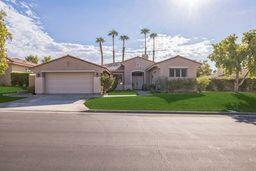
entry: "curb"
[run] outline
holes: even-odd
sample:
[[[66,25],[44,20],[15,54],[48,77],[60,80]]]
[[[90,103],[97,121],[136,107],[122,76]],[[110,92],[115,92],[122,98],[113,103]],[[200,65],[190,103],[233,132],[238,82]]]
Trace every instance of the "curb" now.
[[[193,115],[256,115],[256,113],[246,112],[207,112],[191,111],[153,111],[135,110],[86,110],[85,113],[122,113],[139,114],[176,114]]]

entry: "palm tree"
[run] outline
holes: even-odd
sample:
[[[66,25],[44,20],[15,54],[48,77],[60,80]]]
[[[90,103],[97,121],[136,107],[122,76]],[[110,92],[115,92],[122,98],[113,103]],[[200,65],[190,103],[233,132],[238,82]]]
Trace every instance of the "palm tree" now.
[[[99,43],[100,50],[101,56],[101,64],[103,67],[103,48],[102,44],[105,42],[104,38],[100,37],[99,37],[97,38],[96,39],[96,43]]]
[[[113,63],[115,63],[115,37],[118,36],[118,32],[114,30],[113,30],[109,32],[109,34],[107,35],[112,37],[113,51]]]
[[[120,39],[123,43],[122,57],[122,63],[124,61],[125,51],[125,41],[129,40],[129,37],[126,35],[122,35],[121,34]]]
[[[158,35],[156,33],[152,33],[151,35],[150,33],[150,38],[154,39],[153,40],[153,63],[155,60],[155,39]]]
[[[144,53],[146,57],[147,54],[147,41],[146,43],[147,39],[147,34],[150,33],[150,30],[146,28],[142,28],[144,29],[141,29],[141,34],[144,34],[145,38],[145,52]]]

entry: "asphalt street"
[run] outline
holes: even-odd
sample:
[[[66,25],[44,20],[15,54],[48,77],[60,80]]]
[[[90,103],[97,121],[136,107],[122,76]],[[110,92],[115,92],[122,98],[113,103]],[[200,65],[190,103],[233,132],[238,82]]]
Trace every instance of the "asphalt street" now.
[[[62,112],[57,113],[35,112],[8,112],[0,111],[0,171],[57,171],[102,170],[116,171],[129,170],[247,170],[256,170],[256,116],[237,116],[175,115],[141,114],[109,114]]]

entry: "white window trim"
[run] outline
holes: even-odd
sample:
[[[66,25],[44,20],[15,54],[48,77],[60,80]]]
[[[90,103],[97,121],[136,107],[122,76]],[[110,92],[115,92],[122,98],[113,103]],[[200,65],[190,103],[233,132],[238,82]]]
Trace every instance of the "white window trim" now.
[[[188,78],[188,67],[172,67],[170,68],[169,69],[169,78]],[[187,69],[186,77],[182,77],[181,74],[182,76],[182,69]],[[180,77],[176,77],[176,69],[180,69],[180,73]],[[174,77],[171,77],[170,74],[170,69],[174,69]]]

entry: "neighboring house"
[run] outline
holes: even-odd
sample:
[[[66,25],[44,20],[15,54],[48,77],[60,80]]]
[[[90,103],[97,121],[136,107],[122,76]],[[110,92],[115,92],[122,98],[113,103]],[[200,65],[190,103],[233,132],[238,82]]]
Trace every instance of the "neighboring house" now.
[[[124,89],[142,89],[143,84],[154,84],[160,77],[166,77],[170,79],[183,78],[196,78],[197,69],[201,64],[201,63],[179,56],[178,56],[156,63],[145,58],[141,57],[137,57],[129,59],[123,62],[118,62],[102,66],[68,55],[63,57],[62,57],[45,64],[41,64],[30,68],[35,74],[35,90],[36,94],[95,94],[101,93],[100,76],[104,71],[119,78],[117,89],[121,90]]]
[[[142,89],[143,84],[155,84],[158,79],[163,78],[173,79],[182,78],[186,79],[189,78],[196,78],[197,69],[201,66],[201,63],[181,56],[176,56],[156,63],[147,59],[143,57],[137,57],[129,59],[123,62],[112,63],[105,65],[110,71],[113,75],[119,78],[119,84],[117,87],[118,90],[123,89]]]
[[[105,67],[83,60],[69,55],[50,61],[49,63],[41,64],[31,68],[31,69],[35,74],[35,93],[38,94],[96,94],[101,93],[100,75],[104,72],[106,72],[110,74],[109,70]]]
[[[4,85],[9,86],[11,85],[11,73],[27,73],[29,72],[29,68],[35,66],[36,64],[20,59],[16,58],[7,58],[8,68],[5,72],[5,74],[4,75],[0,77],[0,85]]]

